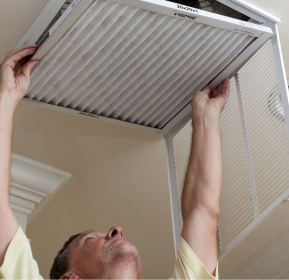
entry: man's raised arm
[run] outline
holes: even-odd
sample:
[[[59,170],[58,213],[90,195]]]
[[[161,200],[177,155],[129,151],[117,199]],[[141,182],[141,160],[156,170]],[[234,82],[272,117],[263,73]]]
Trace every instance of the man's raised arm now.
[[[210,273],[214,275],[217,263],[217,228],[219,216],[219,206],[222,178],[222,165],[221,138],[219,124],[219,117],[228,97],[230,89],[230,82],[228,78],[217,88],[212,93],[208,87],[199,92],[195,93],[192,102],[192,119],[193,131],[191,152],[186,175],[182,198],[183,229],[181,235]]]
[[[25,57],[34,53],[35,51],[35,45],[19,48],[9,53],[5,59],[0,65],[0,267],[2,266],[6,252],[10,242],[17,231],[19,226],[17,221],[9,205],[9,194],[11,170],[11,143],[13,119],[15,110],[19,102],[27,91],[29,86],[31,69],[39,62],[35,61],[29,61],[25,63]]]

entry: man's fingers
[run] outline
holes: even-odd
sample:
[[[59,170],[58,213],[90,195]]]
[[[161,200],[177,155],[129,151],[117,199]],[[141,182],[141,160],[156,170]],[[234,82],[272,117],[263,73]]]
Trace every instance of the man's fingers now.
[[[28,78],[30,78],[30,73],[33,67],[39,63],[37,60],[33,60],[26,62],[23,66],[21,70],[21,74],[22,74]]]
[[[218,88],[217,88],[213,90],[212,94],[212,98],[214,98],[218,96]]]
[[[14,69],[14,74],[16,74],[16,75],[20,73],[21,69],[25,62],[25,58],[22,58],[16,65]]]
[[[223,97],[227,98],[229,96],[230,88],[230,82],[229,78],[227,78],[223,81],[222,85],[223,83],[222,91],[221,93]]]
[[[209,97],[211,92],[211,91],[209,87],[207,86],[205,86],[202,90],[202,92],[206,93]]]
[[[213,92],[212,97],[214,97],[214,98],[219,96],[221,97],[228,98],[230,90],[230,82],[229,78],[226,78]]]
[[[221,95],[223,90],[224,85],[223,81],[216,89],[216,96],[214,97],[217,97]]]
[[[37,46],[35,45],[30,45],[26,46],[23,46],[11,51],[11,53],[10,51],[6,57],[6,59],[10,58],[12,55],[22,50],[27,49],[34,48]]]
[[[35,48],[25,48],[27,49],[23,49],[15,53],[7,59],[4,63],[5,65],[10,64],[10,65],[13,69],[17,63],[23,58],[32,54],[35,52]]]

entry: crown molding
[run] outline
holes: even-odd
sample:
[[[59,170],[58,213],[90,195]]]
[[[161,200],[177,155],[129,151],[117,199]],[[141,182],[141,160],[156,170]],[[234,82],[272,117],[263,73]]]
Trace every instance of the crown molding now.
[[[20,225],[25,232],[26,228],[28,215],[31,215],[37,208],[37,215],[39,212],[39,208],[43,208],[46,199],[53,193],[69,179],[70,179],[72,174],[54,167],[31,159],[14,153],[12,153],[11,164],[11,181],[9,201],[11,207]]]

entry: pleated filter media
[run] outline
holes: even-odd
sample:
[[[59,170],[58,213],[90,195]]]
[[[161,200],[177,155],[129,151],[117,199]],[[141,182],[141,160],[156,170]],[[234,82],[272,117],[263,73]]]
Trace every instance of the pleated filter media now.
[[[239,55],[256,37],[247,34],[223,29],[191,21],[160,14],[147,10],[105,0],[95,0],[84,13],[48,53],[41,60],[39,65],[33,70],[30,89],[25,97],[32,100],[118,120],[154,128],[162,128],[190,102],[193,93],[211,81]]]
[[[289,143],[281,104],[272,45],[271,41],[268,41],[231,80],[231,93],[220,119],[220,124],[222,140],[222,152],[223,168],[222,189],[220,203],[220,216],[218,230],[219,250],[232,246],[232,241],[250,225],[283,194],[289,189]],[[180,217],[180,223],[182,228],[181,198],[186,170],[190,153],[192,129],[190,120],[173,139],[173,144],[176,184],[179,204],[178,209]]]

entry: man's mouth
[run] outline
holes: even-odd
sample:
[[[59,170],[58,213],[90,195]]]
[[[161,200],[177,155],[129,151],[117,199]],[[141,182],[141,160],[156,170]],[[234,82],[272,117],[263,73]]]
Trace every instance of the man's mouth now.
[[[108,245],[110,245],[119,240],[123,240],[125,239],[121,237],[117,237],[113,239]]]

